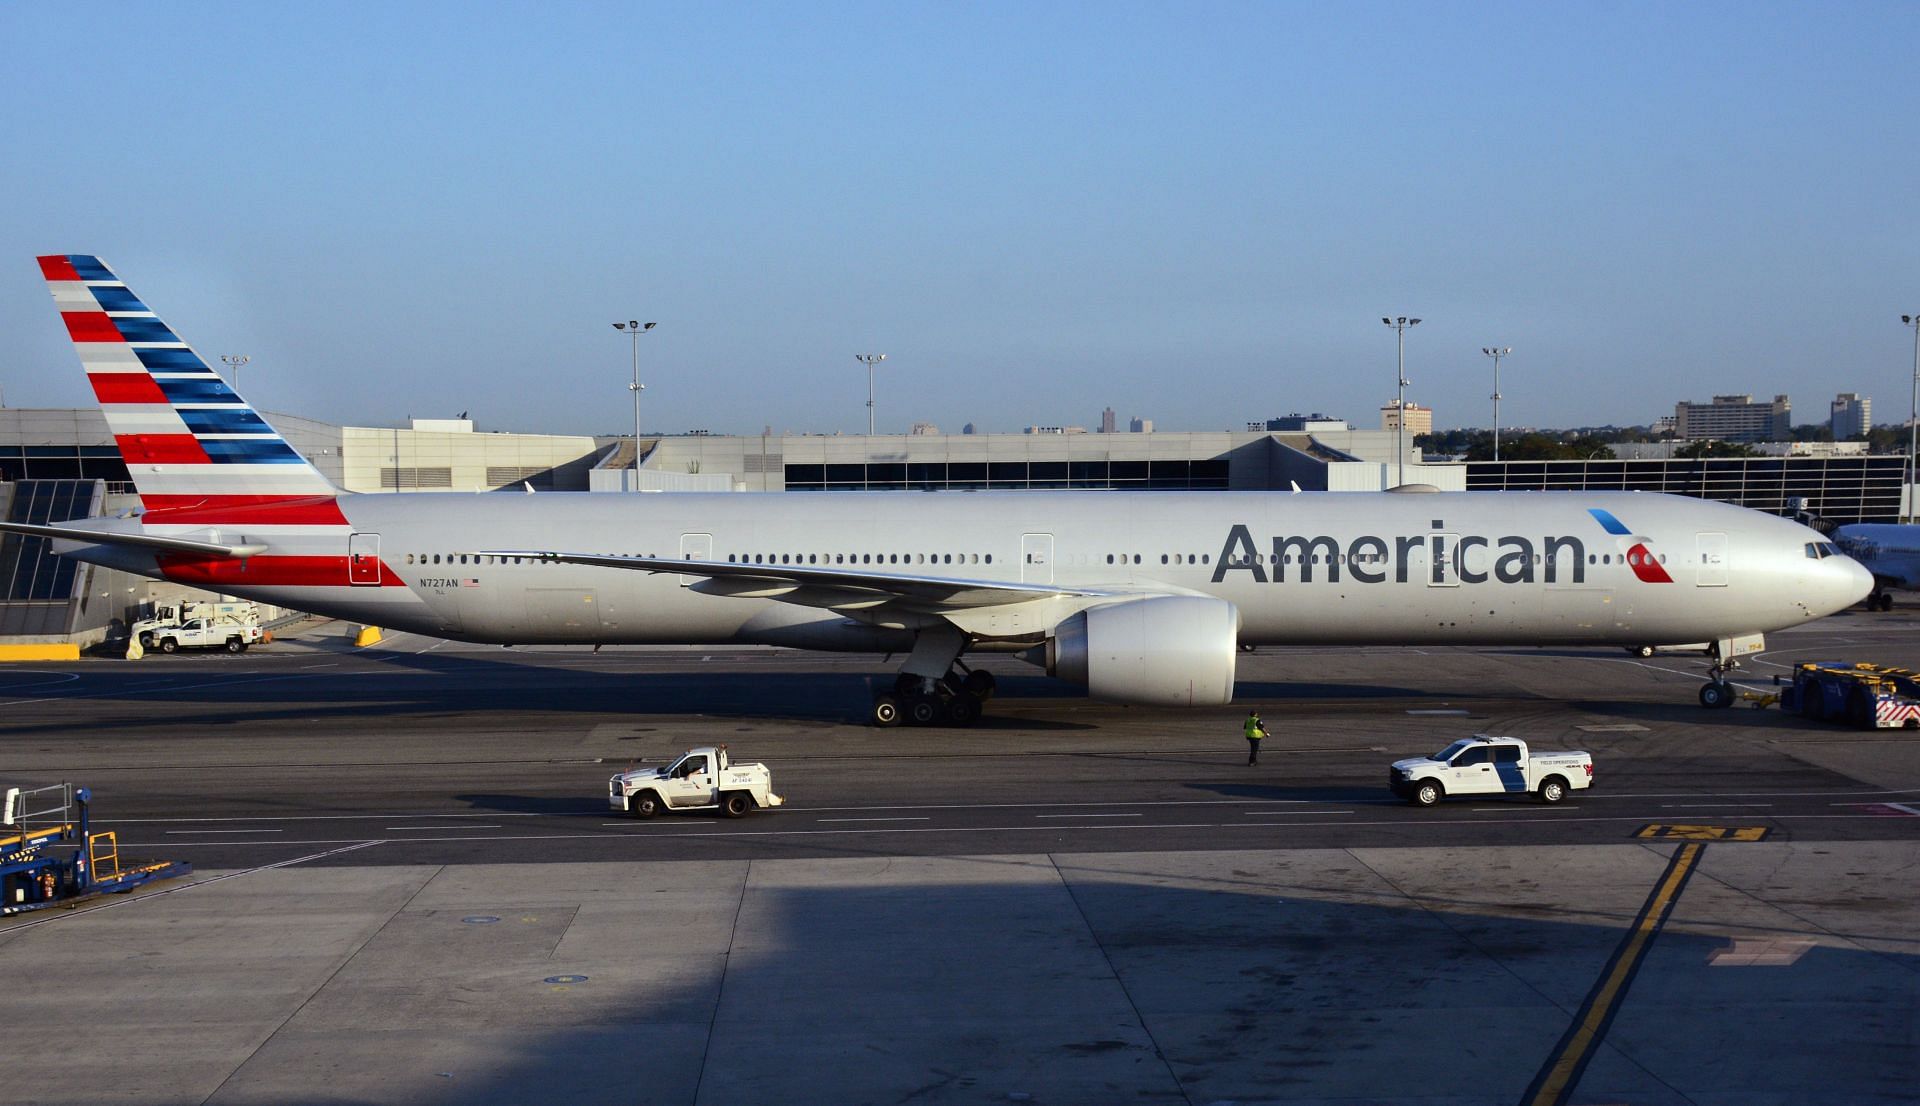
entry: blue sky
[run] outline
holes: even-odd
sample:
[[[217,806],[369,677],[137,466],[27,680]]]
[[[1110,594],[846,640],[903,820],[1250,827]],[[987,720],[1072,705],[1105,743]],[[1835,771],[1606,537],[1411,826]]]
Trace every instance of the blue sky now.
[[[1798,422],[1822,421],[1835,391],[1869,394],[1877,422],[1905,420],[1914,341],[1897,316],[1920,310],[1916,52],[1909,5],[917,4],[184,4],[0,7],[0,387],[9,406],[77,406],[91,401],[31,258],[47,252],[98,253],[204,355],[250,354],[242,390],[268,409],[372,425],[468,410],[488,429],[610,434],[630,427],[628,343],[607,324],[634,316],[661,324],[642,341],[645,425],[670,432],[863,431],[866,376],[852,355],[880,351],[879,428],[1095,424],[1104,405],[1170,429],[1224,429],[1286,411],[1325,411],[1371,426],[1394,387],[1394,342],[1382,314],[1423,316],[1408,338],[1409,397],[1435,407],[1437,426],[1490,424],[1488,344],[1514,346],[1501,380],[1508,426],[1649,422],[1683,398],[1789,392]]]

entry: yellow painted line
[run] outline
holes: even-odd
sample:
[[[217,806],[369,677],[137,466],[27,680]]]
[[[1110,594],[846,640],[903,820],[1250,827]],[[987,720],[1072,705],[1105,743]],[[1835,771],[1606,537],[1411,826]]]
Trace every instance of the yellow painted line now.
[[[79,646],[73,642],[54,644],[28,645],[0,645],[0,662],[11,661],[61,661],[78,660],[80,656]]]
[[[1648,824],[1637,832],[1636,836],[1641,838],[1704,841],[1730,841],[1753,842],[1764,840],[1770,833],[1770,827],[1760,826],[1735,826],[1676,824]]]
[[[1655,889],[1555,1051],[1555,1055],[1543,1066],[1521,1100],[1525,1106],[1563,1106],[1604,1034],[1633,977],[1705,848],[1703,843],[1690,842],[1680,847]]]

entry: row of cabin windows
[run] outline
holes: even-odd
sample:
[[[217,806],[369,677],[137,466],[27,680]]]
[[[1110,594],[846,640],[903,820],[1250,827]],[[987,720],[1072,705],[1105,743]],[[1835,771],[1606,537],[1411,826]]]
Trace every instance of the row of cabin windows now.
[[[768,564],[837,564],[993,564],[992,554],[767,554],[728,554],[727,563]]]
[[[993,564],[992,554],[728,554],[727,563],[778,564]],[[1387,558],[1379,554],[1349,557],[1345,554],[1323,555],[1268,554],[1228,558],[1228,564],[1243,566],[1259,563],[1294,565],[1299,564],[1386,564]],[[550,563],[531,558],[469,554],[405,554],[405,564],[511,565]],[[1184,554],[1160,554],[1160,564],[1210,565],[1210,554]],[[1641,564],[1641,555],[1588,554],[1589,564]],[[1142,564],[1141,554],[1107,554],[1106,564]],[[1668,563],[1666,554],[1644,554],[1646,562]],[[1544,557],[1537,553],[1532,556],[1533,564],[1541,564]],[[1068,554],[1063,560],[1072,563],[1076,556]]]

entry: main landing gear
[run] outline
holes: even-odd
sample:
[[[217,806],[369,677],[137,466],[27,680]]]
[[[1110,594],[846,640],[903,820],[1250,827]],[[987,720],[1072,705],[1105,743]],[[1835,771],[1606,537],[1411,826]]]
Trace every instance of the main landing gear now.
[[[979,720],[984,703],[994,695],[995,680],[992,674],[983,670],[966,671],[957,666],[937,681],[901,672],[891,689],[874,697],[870,717],[873,724],[881,727],[943,725],[966,728]]]

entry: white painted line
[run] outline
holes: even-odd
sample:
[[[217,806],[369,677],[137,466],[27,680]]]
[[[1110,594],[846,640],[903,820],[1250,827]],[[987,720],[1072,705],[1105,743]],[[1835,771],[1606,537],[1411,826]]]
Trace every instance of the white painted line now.
[[[186,835],[225,834],[247,833],[254,834],[267,834],[284,833],[285,829],[262,829],[216,829],[194,830],[167,830],[167,834]]]
[[[1660,809],[1674,809],[1678,808],[1691,809],[1719,809],[1724,808],[1741,809],[1757,807],[1772,807],[1771,803],[1680,803],[1676,804],[1661,804]]]
[[[431,826],[390,826],[385,828],[390,831],[405,830],[427,830],[444,831],[447,827],[443,825],[433,825]],[[460,829],[498,829],[503,827],[497,825],[462,825]]]
[[[902,816],[898,817],[871,817],[825,818],[815,819],[820,823],[867,822],[888,822],[929,821],[931,817],[923,816]]]
[[[1072,814],[1043,814],[1033,816],[1037,819],[1086,818],[1139,818],[1144,816],[1140,813],[1076,813]]]
[[[1293,816],[1341,815],[1356,813],[1352,810],[1297,811],[1287,811],[1277,812],[1269,810],[1261,811],[1247,811],[1242,814],[1246,816],[1271,816],[1277,813]]]
[[[1469,716],[1471,712],[1465,709],[1409,709],[1404,713],[1414,716]]]

